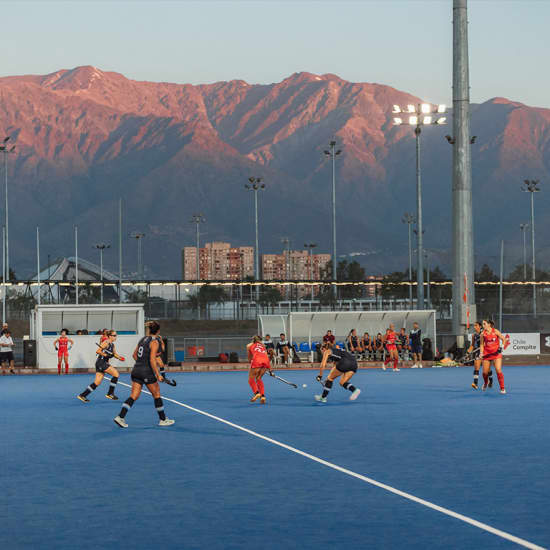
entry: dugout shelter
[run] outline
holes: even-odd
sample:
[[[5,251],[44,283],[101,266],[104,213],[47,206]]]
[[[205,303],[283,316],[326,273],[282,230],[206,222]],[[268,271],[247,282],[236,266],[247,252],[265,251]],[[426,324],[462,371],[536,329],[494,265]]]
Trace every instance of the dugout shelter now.
[[[384,334],[390,323],[394,323],[396,332],[404,327],[409,334],[414,322],[418,322],[420,328],[422,332],[422,339],[430,338],[435,345],[436,339],[436,310],[397,310],[395,311],[350,311],[314,312],[292,312],[287,315],[260,315],[258,321],[260,335],[270,334],[276,340],[281,332],[285,333],[287,337],[296,347],[296,351],[308,354],[313,352],[316,344],[321,342],[327,330],[331,330],[335,337],[337,343],[344,343],[351,330],[356,328],[358,337],[363,337],[364,332],[368,332],[371,337],[375,337],[378,332]]]
[[[53,344],[65,327],[69,332],[69,337],[75,342],[69,353],[70,369],[85,369],[95,367],[96,351],[100,336],[95,333],[105,328],[116,330],[118,335],[115,345],[118,354],[127,357],[127,362],[123,363],[113,360],[117,367],[128,366],[129,359],[131,365],[131,356],[139,339],[144,336],[145,321],[143,304],[115,304],[87,305],[36,305],[31,313],[30,324],[30,338],[36,342],[38,368],[45,370],[57,370],[57,352]],[[76,335],[77,330],[86,330],[88,334]]]

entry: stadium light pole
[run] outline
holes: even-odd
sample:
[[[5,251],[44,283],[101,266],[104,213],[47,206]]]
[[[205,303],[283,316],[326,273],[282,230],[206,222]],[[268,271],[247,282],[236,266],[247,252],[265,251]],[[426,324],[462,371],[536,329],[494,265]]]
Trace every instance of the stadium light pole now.
[[[520,225],[520,229],[522,233],[523,241],[523,280],[526,281],[527,279],[527,274],[526,253],[526,230],[528,229],[529,225],[528,223],[521,223]]]
[[[423,229],[422,206],[421,171],[420,160],[420,137],[423,126],[436,125],[441,125],[446,123],[446,117],[438,115],[444,114],[446,110],[446,106],[442,104],[436,106],[426,103],[416,105],[410,104],[403,109],[398,105],[393,105],[394,125],[408,124],[414,127],[414,132],[416,140],[416,188],[417,210],[416,216],[417,236],[417,309],[421,310],[424,309],[424,284],[423,251]]]
[[[5,186],[5,249],[6,247],[5,254],[6,270],[7,278],[9,281],[9,239],[8,206],[8,171],[7,158],[8,154],[15,153],[15,145],[9,147],[8,142],[11,138],[11,136],[6,136],[3,140],[0,146],[0,152],[4,154],[4,164]]]
[[[281,243],[285,245],[286,250],[285,267],[285,277],[286,281],[290,281],[290,252],[291,240],[287,237],[281,238]],[[286,284],[285,291],[285,297],[288,299],[291,292],[290,286]],[[285,254],[283,251],[283,255],[285,258]]]
[[[6,278],[6,273],[5,269],[6,265],[5,258],[5,225],[2,228],[2,254],[3,252],[2,281],[3,293],[2,300],[2,322],[5,323],[7,322],[6,315],[6,284],[5,286]]]
[[[335,282],[337,277],[336,230],[336,178],[335,165],[336,157],[342,153],[341,149],[336,150],[336,141],[332,140],[329,144],[330,149],[324,151],[325,156],[332,159],[332,239],[333,243],[332,264],[332,277]],[[337,289],[334,285],[333,290],[334,297],[336,298]]]
[[[409,301],[410,309],[413,310],[412,285],[412,238],[411,234],[412,230],[412,226],[415,222],[415,217],[409,213],[405,213],[401,221],[408,224],[408,245],[409,267]]]
[[[249,183],[244,185],[245,189],[254,192],[255,220],[255,280],[259,281],[259,238],[258,215],[258,191],[265,189],[266,185],[262,181],[262,177],[249,177],[248,179]],[[256,297],[258,298],[260,288],[256,287]]]
[[[202,213],[196,213],[198,214],[193,214],[190,223],[194,223],[196,226],[196,281],[199,282],[200,280],[200,231],[199,227],[201,223],[205,223],[206,220]],[[197,319],[200,320],[200,289],[201,288],[197,287]]]
[[[41,303],[41,294],[40,289],[41,291],[40,272],[40,242],[39,226],[36,227],[36,240],[37,262],[37,283],[38,287],[37,300],[38,305],[42,304]]]
[[[94,248],[98,249],[100,253],[100,278],[101,286],[100,299],[100,303],[103,304],[103,251],[110,248],[109,244],[100,243],[94,245]]]
[[[540,181],[536,180],[524,180],[524,186],[523,191],[531,194],[531,230],[532,252],[532,269],[533,291],[533,314],[536,319],[537,313],[536,290],[536,274],[535,251],[535,231],[534,208],[534,193],[541,191],[538,187]]]
[[[140,280],[144,279],[143,267],[142,244],[142,240],[145,236],[145,233],[137,232],[130,233],[130,237],[135,238],[137,241],[138,246],[137,253],[137,269],[138,273],[137,274]]]
[[[78,305],[79,303],[79,288],[78,265],[78,226],[75,225],[74,228],[75,252],[75,304]],[[59,285],[57,290],[59,291]],[[59,297],[59,292],[58,293],[58,299]]]
[[[313,283],[313,249],[318,246],[316,243],[307,243],[303,245],[305,246],[304,247],[309,250],[310,270],[310,279]],[[312,283],[311,285],[311,301],[313,301],[314,297],[314,287]]]

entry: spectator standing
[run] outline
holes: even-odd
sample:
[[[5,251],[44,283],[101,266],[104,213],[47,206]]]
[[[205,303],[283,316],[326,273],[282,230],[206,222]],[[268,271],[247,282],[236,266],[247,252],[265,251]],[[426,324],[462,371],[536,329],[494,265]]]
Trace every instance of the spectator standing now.
[[[290,347],[290,342],[287,341],[284,333],[281,333],[279,342],[277,343],[276,348],[278,354],[283,357],[285,364],[289,365]]]
[[[12,338],[11,333],[7,327],[7,324],[4,324],[6,328],[3,327],[0,338],[0,361],[2,369],[2,374],[5,375],[6,374],[5,365],[8,364],[10,373],[15,375],[14,368],[14,360],[13,349],[14,343]]]
[[[422,363],[422,347],[421,330],[418,323],[414,321],[412,331],[411,329],[409,337],[410,341],[410,347],[414,364],[413,364],[412,368],[423,368]]]

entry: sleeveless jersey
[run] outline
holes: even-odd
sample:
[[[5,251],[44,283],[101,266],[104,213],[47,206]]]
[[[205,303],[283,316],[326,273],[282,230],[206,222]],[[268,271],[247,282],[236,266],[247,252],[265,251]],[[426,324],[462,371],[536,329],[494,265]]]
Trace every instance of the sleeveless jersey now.
[[[60,354],[64,354],[68,352],[68,338],[66,337],[60,337],[58,340],[58,353]]]
[[[333,348],[328,359],[336,363],[342,360],[347,360],[351,361],[356,362],[356,359],[354,355],[344,350],[337,348]]]
[[[99,363],[108,363],[111,358],[113,357],[114,349],[114,344],[110,342],[106,348],[102,348],[103,353],[107,354],[105,355],[107,356],[103,356],[99,354],[97,356],[96,365]]]
[[[150,362],[150,348],[153,341],[157,338],[153,336],[144,336],[139,342],[137,348],[137,358],[134,367],[141,367],[152,368]]]
[[[496,333],[494,332],[483,331],[484,355],[493,355],[499,353],[499,339]]]
[[[265,346],[259,342],[255,342],[249,349],[251,356],[251,366],[255,367],[264,366],[269,366],[270,364],[269,358]]]
[[[474,349],[479,349],[481,344],[481,333],[478,333],[474,332],[472,336],[472,345]]]

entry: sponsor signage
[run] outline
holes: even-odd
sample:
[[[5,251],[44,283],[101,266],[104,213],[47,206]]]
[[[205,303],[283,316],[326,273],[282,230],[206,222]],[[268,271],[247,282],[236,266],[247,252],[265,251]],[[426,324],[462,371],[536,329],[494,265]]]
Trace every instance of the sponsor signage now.
[[[510,355],[536,355],[540,353],[541,345],[541,335],[538,333],[504,333],[504,337],[508,340],[509,338],[509,346],[503,351],[503,355],[509,356]],[[550,348],[548,348],[549,352]]]
[[[550,333],[544,333],[540,335],[540,352],[543,354],[550,354]]]

